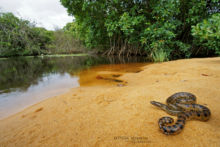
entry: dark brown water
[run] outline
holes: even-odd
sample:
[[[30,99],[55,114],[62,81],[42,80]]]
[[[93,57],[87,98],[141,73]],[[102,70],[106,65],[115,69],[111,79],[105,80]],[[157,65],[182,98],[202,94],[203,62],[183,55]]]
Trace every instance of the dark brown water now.
[[[84,56],[80,57],[34,57],[18,58],[0,59],[0,119],[1,119],[20,111],[29,106],[37,103],[41,101],[50,97],[58,95],[66,92],[72,88],[80,86],[105,85],[114,85],[116,84],[121,85],[126,84],[126,81],[121,81],[120,78],[121,75],[126,72],[140,72],[140,67],[144,65],[146,61],[142,58],[113,58],[99,57]]]

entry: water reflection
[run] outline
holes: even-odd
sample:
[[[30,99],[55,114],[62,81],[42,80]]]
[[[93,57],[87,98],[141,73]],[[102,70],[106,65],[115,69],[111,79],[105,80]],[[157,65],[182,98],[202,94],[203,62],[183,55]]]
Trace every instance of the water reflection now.
[[[102,64],[117,64],[137,62],[145,62],[145,58],[134,57],[130,58],[122,57],[107,57],[87,56],[83,56],[79,57],[42,57],[44,58],[38,57],[28,57],[12,58],[8,59],[0,60],[0,93],[8,93],[14,91],[25,91],[32,85],[37,85],[41,81],[43,77],[46,77],[51,74],[62,74],[67,73],[73,75],[84,69],[88,69],[92,66]]]
[[[97,64],[102,61],[101,60],[94,57],[44,57],[42,58],[38,57],[36,58],[30,57],[26,58],[15,58],[4,60],[0,60],[0,93],[7,93],[13,91],[25,91],[32,85],[37,85],[41,81],[43,77],[47,77],[49,74],[53,74],[60,73],[58,74],[70,73],[74,73],[86,68],[88,68],[93,65]]]
[[[74,57],[69,56],[67,57],[25,57],[5,59],[0,59],[0,119],[23,109],[30,105],[32,105],[45,99],[63,93],[71,88],[79,86],[79,84],[89,83],[88,80],[90,74],[92,79],[96,78],[93,71],[96,70],[105,70],[113,67],[104,66],[101,68],[95,68],[91,71],[89,67],[102,64],[117,64],[121,63],[140,62],[144,62],[145,59],[136,57],[134,58],[128,58],[122,57],[120,58],[106,57],[88,56]],[[117,65],[110,65],[115,66],[116,70],[121,70],[123,66],[117,67]],[[124,67],[124,69],[129,70],[129,67]],[[83,70],[85,72],[79,72]]]
[[[0,119],[20,111],[29,106],[37,103],[41,101],[50,97],[58,95],[64,92],[68,91],[69,88],[73,88],[79,86],[78,81],[78,77],[72,77],[68,74],[64,73],[66,74],[50,74],[45,77],[41,78],[37,85],[32,85],[25,90],[26,91],[13,90],[13,92],[8,93],[4,93],[0,95]]]

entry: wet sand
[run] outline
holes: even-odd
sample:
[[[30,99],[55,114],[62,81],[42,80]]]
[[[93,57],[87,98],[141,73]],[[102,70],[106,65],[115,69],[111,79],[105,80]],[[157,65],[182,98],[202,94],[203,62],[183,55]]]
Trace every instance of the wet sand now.
[[[117,72],[104,70],[101,72],[94,72],[89,79],[104,81],[112,76],[117,79],[123,81],[121,85],[114,81],[100,83],[95,85],[93,81],[85,82],[88,77],[81,75],[80,80],[82,86],[72,90],[62,95],[51,98],[28,108],[21,112],[0,121],[0,146],[82,146],[199,146],[197,147],[206,146],[220,146],[220,58],[205,58],[203,59],[194,59],[182,60],[146,65],[141,68],[142,71],[136,70],[126,73],[120,70]],[[191,92],[197,96],[197,103],[204,105],[210,108],[212,115],[209,121],[205,122],[197,121],[187,121],[184,129],[180,134],[173,136],[166,136],[159,131],[157,123],[158,119],[163,116],[167,116],[167,114],[151,105],[149,101],[153,100],[161,102],[165,102],[167,97],[176,92],[181,91]]]

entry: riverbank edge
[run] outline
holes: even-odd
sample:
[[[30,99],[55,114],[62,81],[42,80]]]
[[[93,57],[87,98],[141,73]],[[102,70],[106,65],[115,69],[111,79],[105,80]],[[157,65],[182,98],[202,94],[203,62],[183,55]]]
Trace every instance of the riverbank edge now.
[[[80,53],[78,54],[53,54],[49,55],[51,54],[46,55],[48,54],[45,55],[41,54],[43,55],[31,56],[20,56],[6,57],[0,57],[0,60],[4,60],[5,59],[19,57],[17,58],[22,57],[20,58],[24,57],[26,58],[41,57],[45,57],[43,56],[48,57],[61,57],[74,56],[72,57],[77,56],[88,56],[92,54],[86,53]]]

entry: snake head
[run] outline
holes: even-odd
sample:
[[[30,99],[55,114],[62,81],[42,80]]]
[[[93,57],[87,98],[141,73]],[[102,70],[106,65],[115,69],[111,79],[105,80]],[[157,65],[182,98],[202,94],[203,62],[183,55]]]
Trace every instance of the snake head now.
[[[158,107],[161,107],[163,105],[161,103],[154,101],[150,101],[151,104]]]

